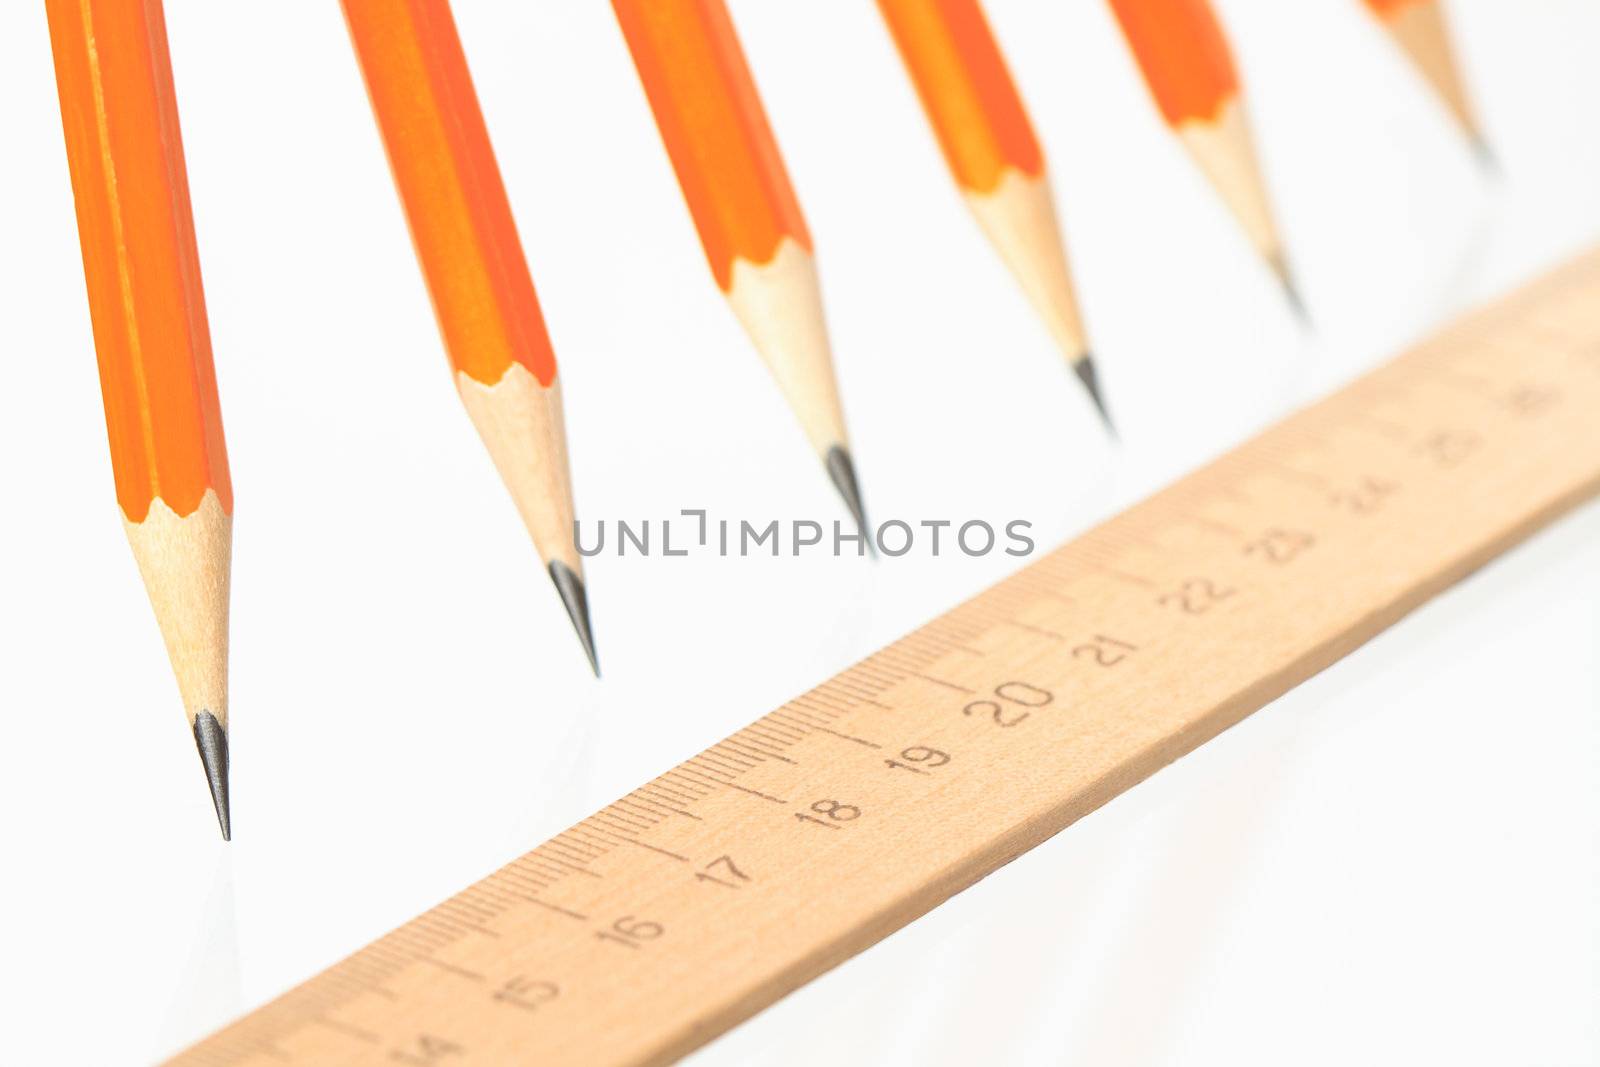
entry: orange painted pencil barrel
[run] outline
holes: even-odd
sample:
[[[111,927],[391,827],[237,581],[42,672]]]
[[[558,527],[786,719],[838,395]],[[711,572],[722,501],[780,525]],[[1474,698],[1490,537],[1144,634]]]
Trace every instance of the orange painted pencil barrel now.
[[[1366,7],[1373,13],[1431,86],[1487,163],[1492,161],[1492,157],[1468,97],[1451,42],[1442,5],[1436,0],[1362,0]]]
[[[811,238],[723,0],[615,0],[614,7],[715,279],[724,291],[731,287],[733,262],[739,258],[758,265],[771,261],[782,238],[788,237],[810,252]]]
[[[963,189],[991,194],[1008,168],[1036,178],[1044,172],[1044,160],[1033,129],[998,46],[977,0],[879,0],[879,6],[904,61],[951,171]]]
[[[228,795],[228,615],[233,500],[161,0],[47,0],[46,4],[117,495],[126,531],[166,644],[224,837],[231,835]]]
[[[461,398],[547,568],[589,661],[597,669],[581,560],[574,541],[574,517],[562,403],[554,354],[465,57],[447,0],[343,0],[344,13]]]
[[[1011,271],[1090,394],[1102,416],[1106,416],[1074,292],[1040,147],[1005,60],[977,0],[879,0],[879,6],[953,175],[977,221]]]
[[[1239,87],[1230,50],[1207,0],[1109,0],[1158,107],[1168,124],[1176,128],[1190,121],[1215,122],[1224,103],[1237,95]]]
[[[194,512],[207,489],[215,491],[224,512],[232,512],[232,495],[165,29],[159,0],[48,0],[47,9],[118,500],[128,521],[142,522],[157,497],[181,517]]]
[[[860,528],[865,521],[838,396],[809,233],[749,69],[723,0],[612,0],[615,11],[715,279],[761,355]]]
[[[483,384],[497,384],[513,362],[522,364],[544,386],[557,375],[554,354],[447,0],[343,0],[343,7],[452,367]]]

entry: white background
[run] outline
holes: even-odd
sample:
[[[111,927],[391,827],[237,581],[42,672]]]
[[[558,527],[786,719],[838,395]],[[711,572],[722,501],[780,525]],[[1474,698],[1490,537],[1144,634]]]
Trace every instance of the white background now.
[[[237,499],[233,638],[234,845],[221,846],[175,688],[115,510],[42,4],[0,4],[0,347],[8,373],[0,395],[0,709],[0,987],[7,1063],[150,1063],[281,990],[999,576],[1008,558],[591,559],[589,587],[605,680],[595,682],[453,389],[336,3],[169,1],[167,13]],[[739,1],[733,10],[815,237],[860,476],[877,519],[1029,518],[1048,547],[1382,358],[1448,316],[1583,247],[1600,233],[1600,9],[1588,0],[1457,0],[1450,11],[1503,178],[1489,178],[1356,0],[1222,0],[1270,183],[1317,328],[1301,332],[1265,271],[1154,113],[1103,3],[990,0],[991,15],[1046,148],[1122,448],[1108,446],[1068,372],[962,208],[872,5]],[[694,1063],[1593,1063],[1600,1057],[1600,815],[1596,801],[1600,512],[1590,506],[1197,754],[701,1053]],[[590,522],[708,508],[714,518],[837,518],[835,496],[711,281],[608,4],[457,2],[459,24],[562,366],[579,512]]]

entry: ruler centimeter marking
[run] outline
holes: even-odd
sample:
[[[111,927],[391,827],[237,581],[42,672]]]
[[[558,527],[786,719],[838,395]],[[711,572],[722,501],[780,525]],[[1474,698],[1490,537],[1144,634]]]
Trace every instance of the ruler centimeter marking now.
[[[661,1064],[676,1059],[940,903],[1340,658],[1430,597],[1600,490],[1600,250],[1595,251],[1347,386],[696,756],[185,1052],[173,1062],[201,1067],[282,1064]]]

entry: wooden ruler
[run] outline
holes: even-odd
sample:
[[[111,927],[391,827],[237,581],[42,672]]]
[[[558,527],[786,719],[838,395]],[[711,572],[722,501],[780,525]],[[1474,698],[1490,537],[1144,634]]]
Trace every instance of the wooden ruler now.
[[[1412,609],[1600,489],[1600,250],[1360,379],[637,790],[178,1057],[179,1064],[613,1065],[665,1063],[683,1055],[945,900],[1354,649]]]

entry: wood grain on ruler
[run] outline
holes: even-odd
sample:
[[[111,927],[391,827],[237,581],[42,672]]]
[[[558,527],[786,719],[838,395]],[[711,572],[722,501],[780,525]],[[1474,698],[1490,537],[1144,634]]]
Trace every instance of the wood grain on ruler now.
[[[1600,489],[1600,254],[1596,252],[1371,373],[629,795],[182,1055],[179,1063],[654,1064],[679,1057],[938,904],[1355,648],[1431,596]]]

